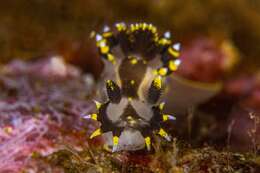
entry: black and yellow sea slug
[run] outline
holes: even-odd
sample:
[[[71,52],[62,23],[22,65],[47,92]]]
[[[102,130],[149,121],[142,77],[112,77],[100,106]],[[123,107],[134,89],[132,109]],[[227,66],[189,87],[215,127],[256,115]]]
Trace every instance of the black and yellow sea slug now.
[[[166,121],[175,120],[174,116],[163,113],[164,103],[159,99],[163,91],[166,77],[177,69],[180,62],[179,58],[180,44],[178,43],[173,44],[171,40],[171,34],[167,31],[160,37],[157,31],[157,28],[151,24],[143,23],[137,23],[128,25],[124,23],[116,23],[112,30],[107,26],[104,27],[103,32],[99,34],[95,34],[96,44],[100,55],[104,61],[105,67],[103,78],[105,79],[104,85],[106,96],[105,102],[101,103],[96,101],[97,112],[84,117],[95,120],[100,122],[100,127],[93,132],[90,137],[91,138],[110,132],[112,145],[111,143],[112,152],[122,150],[134,150],[146,147],[149,151],[151,148],[151,144],[154,134],[157,134],[169,141],[172,139],[164,127]],[[135,141],[140,142],[144,144],[136,148]]]

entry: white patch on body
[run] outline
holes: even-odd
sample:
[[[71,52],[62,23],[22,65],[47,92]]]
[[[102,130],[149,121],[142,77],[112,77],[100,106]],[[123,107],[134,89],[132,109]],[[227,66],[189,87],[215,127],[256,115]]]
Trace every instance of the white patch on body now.
[[[152,71],[153,71],[153,69],[149,67],[148,67],[146,71],[145,75],[141,83],[140,84],[137,92],[140,99],[141,100],[147,100],[147,94],[153,80],[155,76]]]
[[[119,142],[118,146],[117,151],[125,150],[132,151],[143,149],[145,146],[145,142],[143,137],[139,131],[138,130],[130,129],[125,129],[122,133],[119,138]],[[113,140],[112,132],[108,132],[103,135],[105,143],[110,149],[113,148],[113,143],[112,138]]]
[[[152,118],[153,114],[152,110],[150,105],[149,105],[145,102],[139,100],[135,100],[135,99],[131,101],[131,103],[132,107],[133,107],[140,117],[147,121],[148,121]]]
[[[118,122],[116,121],[120,120],[121,115],[125,112],[124,111],[128,104],[128,99],[126,98],[122,98],[120,102],[118,104],[110,103],[107,108],[106,112],[108,117],[112,122],[113,123]]]

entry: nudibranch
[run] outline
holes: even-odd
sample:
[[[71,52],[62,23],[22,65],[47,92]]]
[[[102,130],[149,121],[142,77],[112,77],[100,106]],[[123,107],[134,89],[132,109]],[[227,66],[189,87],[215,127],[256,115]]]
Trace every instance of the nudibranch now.
[[[160,97],[163,91],[166,77],[177,69],[180,62],[178,58],[180,53],[180,43],[173,44],[171,40],[171,36],[170,32],[166,32],[161,36],[158,35],[157,29],[154,25],[145,23],[138,23],[128,25],[124,23],[116,23],[112,30],[107,26],[104,27],[103,32],[99,34],[95,34],[96,44],[100,55],[104,61],[105,67],[104,73],[110,73],[110,79],[105,79],[104,86],[106,93],[106,100],[103,104],[95,100],[97,112],[83,117],[100,122],[100,127],[90,135],[90,139],[108,132],[112,132],[112,152],[118,151],[118,147],[120,143],[122,133],[128,134],[137,133],[141,135],[144,142],[143,146],[150,150],[154,134],[157,134],[169,141],[172,139],[165,129],[165,122],[175,120],[174,116],[163,113],[164,102],[161,102]]]

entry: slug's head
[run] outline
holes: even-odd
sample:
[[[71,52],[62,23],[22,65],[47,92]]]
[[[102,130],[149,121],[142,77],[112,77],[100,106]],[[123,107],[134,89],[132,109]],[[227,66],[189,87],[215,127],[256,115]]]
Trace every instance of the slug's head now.
[[[117,151],[121,136],[124,131],[140,133],[147,149],[151,150],[151,141],[154,133],[158,134],[168,140],[171,140],[164,127],[166,121],[174,120],[176,117],[163,113],[164,103],[159,103],[164,86],[165,77],[175,71],[180,63],[179,54],[180,44],[172,44],[169,32],[166,32],[163,37],[158,37],[157,28],[150,24],[142,23],[132,24],[129,26],[123,23],[115,24],[115,32],[112,32],[109,27],[105,27],[103,33],[96,35],[97,46],[101,56],[113,71],[114,76],[112,80],[106,80],[107,101],[103,103],[96,102],[98,113],[92,114],[85,117],[99,121],[101,125],[97,130],[93,132],[90,139],[107,132],[112,132],[113,136],[113,147],[112,151]]]

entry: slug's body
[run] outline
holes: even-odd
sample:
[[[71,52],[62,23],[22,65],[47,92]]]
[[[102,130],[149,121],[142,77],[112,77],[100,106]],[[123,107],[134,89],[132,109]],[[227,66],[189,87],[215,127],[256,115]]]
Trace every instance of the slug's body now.
[[[158,103],[162,93],[165,77],[176,70],[180,62],[178,59],[180,46],[179,44],[172,44],[170,38],[170,33],[166,32],[162,37],[158,37],[157,28],[150,24],[142,23],[132,24],[128,26],[122,22],[115,25],[115,32],[111,31],[109,27],[105,27],[103,33],[96,35],[96,41],[99,52],[105,64],[104,74],[106,82],[105,84],[107,100],[103,103],[96,102],[98,112],[85,117],[100,121],[101,127],[94,131],[90,137],[90,139],[107,132],[112,132],[112,152],[117,151],[120,144],[121,136],[124,132],[128,137],[132,134],[137,134],[142,135],[145,146],[149,151],[151,148],[151,141],[154,133],[158,134],[168,140],[171,140],[164,127],[164,121],[175,120],[175,117],[163,113],[163,109],[164,103]],[[106,79],[107,73],[110,79]]]

